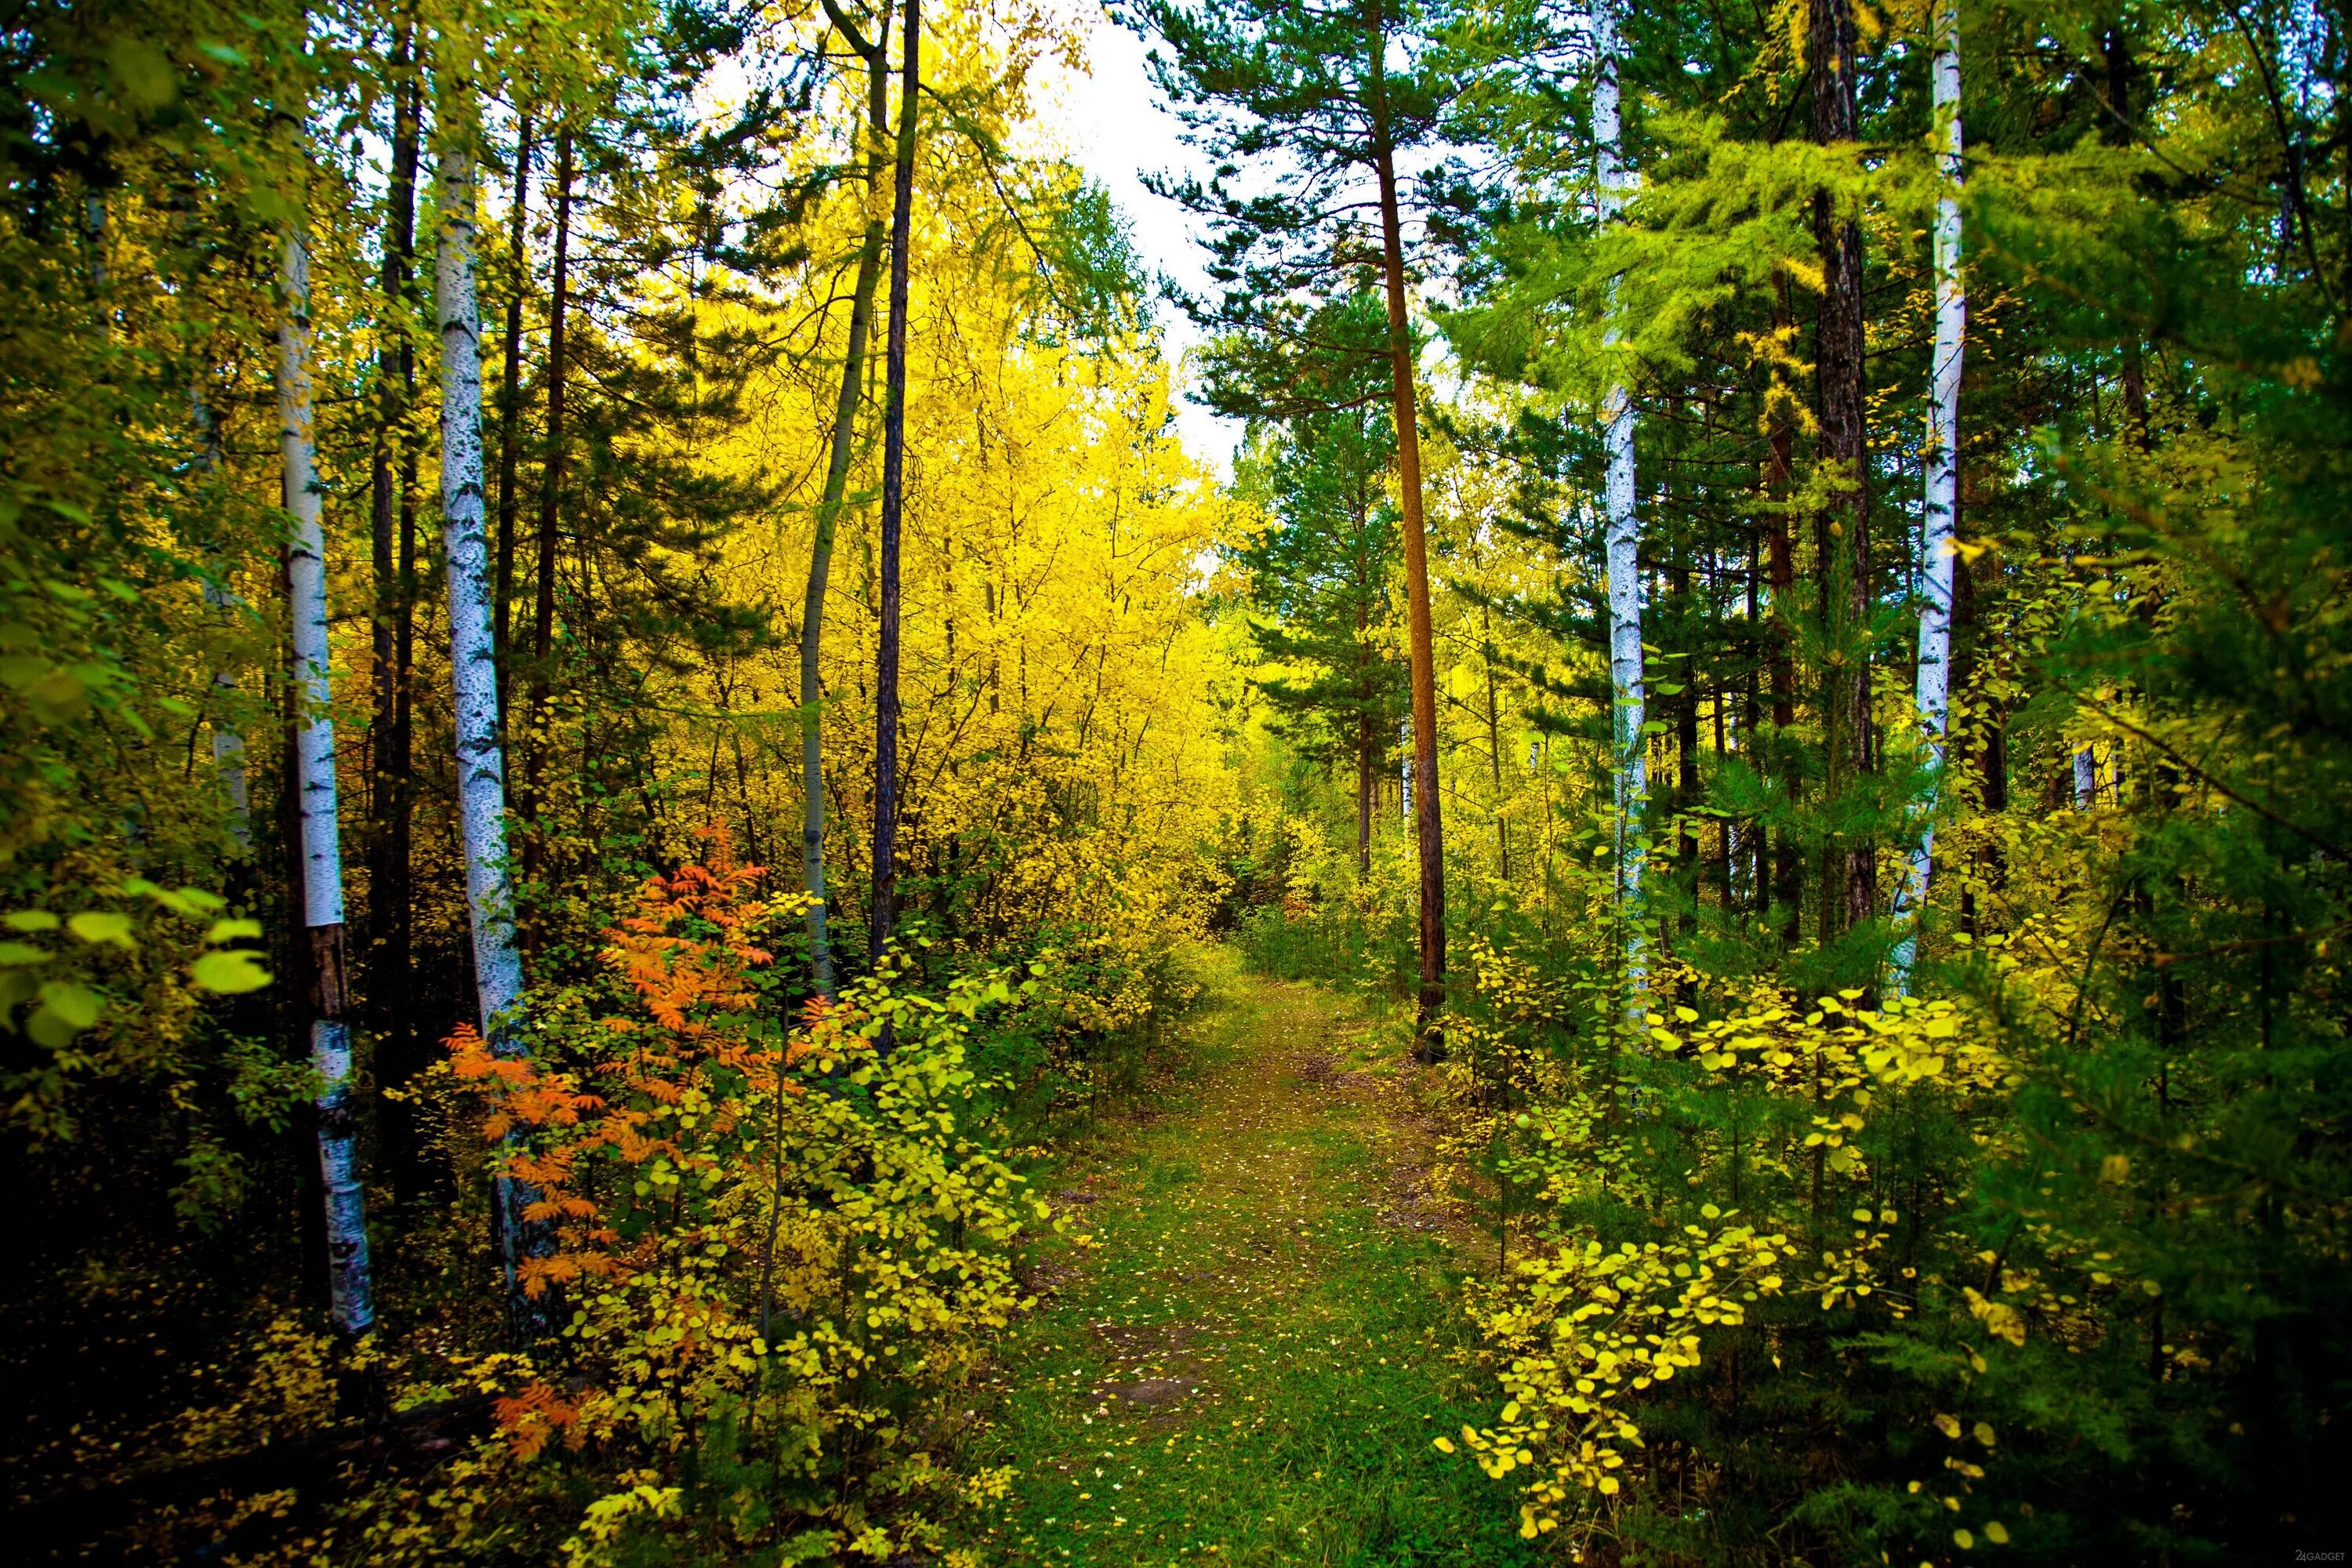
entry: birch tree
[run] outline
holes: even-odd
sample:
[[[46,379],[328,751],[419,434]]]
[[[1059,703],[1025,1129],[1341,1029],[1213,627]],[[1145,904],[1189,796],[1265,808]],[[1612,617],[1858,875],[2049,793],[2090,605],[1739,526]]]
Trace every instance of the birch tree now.
[[[505,819],[504,755],[500,741],[484,506],[479,310],[474,273],[475,169],[470,142],[475,121],[469,87],[445,84],[439,122],[443,142],[438,155],[440,224],[436,271],[443,407],[441,471],[459,812],[479,1022],[495,1052],[507,1057],[527,1054],[515,1012],[524,981],[516,942]],[[521,1289],[520,1265],[529,1247],[525,1212],[534,1195],[520,1179],[501,1173],[495,1182],[494,1225],[512,1326],[520,1339],[535,1332],[537,1310]]]
[[[1624,944],[1629,1012],[1639,1014],[1638,994],[1645,963],[1640,924],[1644,859],[1639,818],[1647,793],[1642,606],[1633,410],[1621,371],[1612,363],[1601,410],[1606,453],[1604,489],[1606,577],[1613,742],[1614,858]],[[1591,20],[1595,72],[1592,108],[1598,198],[1603,224],[1619,220],[1633,185],[1623,164],[1618,31],[1613,0],[1595,0]],[[1616,344],[1621,333],[1613,323],[1604,335],[1604,345]]]
[[[309,932],[312,978],[311,1061],[319,1080],[317,1136],[324,1199],[331,1319],[341,1335],[356,1338],[374,1322],[369,1250],[351,1098],[352,1060],[334,731],[331,710],[330,650],[320,485],[316,470],[311,389],[309,255],[303,233],[295,226],[283,237],[278,404],[284,501],[294,523],[286,558],[295,684],[305,708],[296,738],[304,921]]]
[[[1935,137],[1941,179],[1933,237],[1937,305],[1931,395],[1926,445],[1925,509],[1919,569],[1916,705],[1931,781],[1925,822],[1911,852],[1908,874],[1896,913],[1916,921],[1926,909],[1933,867],[1934,816],[1942,802],[1948,731],[1958,489],[1958,422],[1964,349],[1966,295],[1959,270],[1961,229],[1958,204],[1963,137],[1959,101],[1960,79],[1958,0],[1946,0],[1938,14],[1937,45],[1931,68]],[[1892,957],[1892,990],[1905,994],[1916,953],[1917,931],[1907,930]]]

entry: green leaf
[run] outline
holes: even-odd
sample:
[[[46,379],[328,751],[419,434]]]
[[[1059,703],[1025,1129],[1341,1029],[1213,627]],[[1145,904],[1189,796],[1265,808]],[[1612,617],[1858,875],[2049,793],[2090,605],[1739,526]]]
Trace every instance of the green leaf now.
[[[47,723],[68,722],[81,716],[88,709],[88,689],[83,680],[68,671],[58,670],[26,689],[26,695],[36,717]]]
[[[26,1033],[37,1043],[48,1049],[57,1050],[68,1047],[80,1031],[53,1010],[45,1006],[34,1013],[26,1024]]]
[[[284,195],[267,187],[257,186],[248,189],[245,194],[246,205],[257,220],[267,226],[277,226],[290,222],[299,216],[294,205]]]
[[[215,922],[206,933],[205,942],[209,944],[221,944],[240,939],[258,939],[264,934],[260,922],[248,919],[230,919]]]
[[[177,91],[170,61],[152,43],[141,38],[119,38],[110,45],[107,52],[110,73],[122,96],[136,107],[152,110],[170,102]]]
[[[102,1010],[103,1003],[97,992],[73,982],[51,982],[43,984],[38,992],[45,1012],[53,1013],[78,1032],[93,1025]]]
[[[40,654],[24,653],[0,657],[0,681],[12,689],[21,691],[27,689],[48,674],[54,667],[52,661]]]
[[[227,950],[204,953],[190,965],[192,976],[199,988],[216,994],[232,994],[256,991],[269,984],[273,976],[257,961],[255,954],[243,950]]]
[[[49,911],[34,910],[15,911],[5,916],[5,923],[10,928],[22,932],[38,932],[58,930],[61,922],[57,916]]]
[[[89,911],[72,915],[67,923],[73,935],[88,944],[108,943],[128,950],[136,946],[131,938],[135,927],[129,916],[111,911]]]
[[[45,950],[28,943],[0,941],[0,966],[18,966],[35,964],[46,962],[53,955]]]
[[[165,889],[144,879],[133,877],[123,881],[121,891],[127,896],[145,896],[163,907],[192,919],[202,918],[226,907],[226,900],[221,896],[198,888],[184,887],[177,889]]]

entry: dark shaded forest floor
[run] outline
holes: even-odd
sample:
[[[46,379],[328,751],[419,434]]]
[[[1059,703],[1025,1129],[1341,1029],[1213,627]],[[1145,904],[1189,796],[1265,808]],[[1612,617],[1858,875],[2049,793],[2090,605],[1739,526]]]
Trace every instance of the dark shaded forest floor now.
[[[1462,1457],[1439,1454],[1431,1439],[1492,1415],[1476,1384],[1445,1357],[1460,1333],[1454,1283],[1492,1240],[1449,1227],[1445,1206],[1426,1190],[1426,1141],[1402,1084],[1402,1033],[1365,1021],[1325,993],[1242,974],[1222,952],[1203,961],[1208,992],[1185,1025],[1180,1070],[1129,1119],[1108,1122],[1052,1180],[1054,1202],[1095,1245],[1053,1248],[1037,1264],[1038,1309],[1011,1330],[998,1357],[994,1408],[965,1452],[968,1465],[1016,1468],[1002,1500],[981,1511],[960,1544],[1000,1563],[1507,1564],[1538,1560],[1534,1545],[1518,1540],[1517,1498]]]

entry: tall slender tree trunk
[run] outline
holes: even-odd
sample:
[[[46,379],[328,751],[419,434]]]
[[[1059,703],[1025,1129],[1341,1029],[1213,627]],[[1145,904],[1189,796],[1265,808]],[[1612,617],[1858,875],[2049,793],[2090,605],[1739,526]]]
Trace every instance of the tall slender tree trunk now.
[[[344,942],[344,911],[334,735],[331,707],[330,655],[320,484],[316,471],[311,395],[309,258],[302,230],[294,226],[284,237],[278,394],[285,506],[294,520],[287,563],[293,658],[290,684],[303,710],[296,729],[302,893],[312,987],[311,1062],[320,1082],[316,1105],[331,1320],[341,1335],[355,1339],[374,1322],[371,1268],[351,1096],[352,1057]]]
[[[1801,773],[1789,752],[1795,717],[1795,671],[1790,639],[1790,617],[1795,613],[1793,550],[1789,509],[1793,485],[1794,432],[1790,414],[1795,395],[1774,369],[1769,395],[1767,493],[1773,503],[1767,512],[1767,568],[1773,623],[1768,633],[1771,721],[1774,727],[1777,771],[1792,811],[1801,786]],[[1783,826],[1775,836],[1771,898],[1780,910],[1780,939],[1785,948],[1794,949],[1801,939],[1804,859],[1793,827]],[[1774,321],[1777,335],[1792,333],[1794,327],[1786,273],[1775,279]]]
[[[1356,742],[1357,784],[1356,870],[1360,885],[1369,879],[1372,820],[1378,763],[1372,710],[1375,694],[1372,651],[1369,642],[1369,612],[1365,564],[1360,553],[1357,556],[1355,620],[1355,656],[1358,668]],[[1356,535],[1360,542],[1364,534],[1364,512],[1360,491],[1356,515]]]
[[[1816,324],[1816,371],[1822,456],[1838,487],[1816,517],[1824,625],[1832,647],[1843,657],[1829,672],[1826,710],[1827,793],[1831,795],[1870,766],[1872,668],[1862,632],[1871,608],[1862,237],[1857,216],[1826,187],[1814,193],[1813,217],[1824,285]],[[1811,7],[1812,126],[1815,140],[1825,147],[1853,142],[1857,133],[1856,26],[1852,0],[1822,0]],[[1876,892],[1875,853],[1866,839],[1860,844],[1834,843],[1824,848],[1822,922],[1823,942],[1874,914]]]
[[[414,404],[415,366],[410,319],[421,110],[415,64],[413,23],[404,18],[395,30],[393,47],[394,119],[381,285],[385,320],[396,327],[397,342],[387,339],[377,360],[382,407],[371,460],[371,540],[373,579],[372,752],[374,826],[369,888],[371,992],[379,1030],[376,1079],[382,1087],[400,1087],[418,1069],[410,1003],[414,926],[411,841],[413,796],[408,725],[409,621],[413,609],[413,448],[406,423]],[[411,1192],[421,1184],[421,1154],[408,1107],[387,1100],[384,1119],[397,1192]]]
[[[1908,877],[1895,905],[1897,919],[1924,917],[1933,872],[1934,818],[1942,803],[1948,725],[1958,466],[1958,426],[1965,340],[1966,294],[1959,269],[1961,236],[1958,199],[1963,139],[1960,108],[1959,37],[1957,0],[1944,0],[1937,24],[1937,47],[1931,68],[1939,173],[1942,180],[1934,234],[1937,305],[1930,412],[1926,444],[1925,513],[1918,575],[1919,612],[1916,703],[1930,779],[1924,826],[1911,853]],[[1906,929],[1891,958],[1891,989],[1906,994],[1916,953],[1917,931]]]
[[[573,172],[573,137],[569,127],[558,132],[554,204],[555,227],[550,300],[546,445],[538,535],[536,597],[527,727],[526,773],[523,797],[535,819],[545,808],[542,792],[545,759],[550,748],[545,728],[551,675],[558,531],[565,459],[566,341],[570,227]],[[545,836],[542,825],[524,836],[522,874],[527,884],[535,882],[543,866]]]
[[[1644,677],[1633,411],[1630,391],[1614,373],[1601,410],[1606,454],[1604,546],[1612,709],[1613,858],[1623,939],[1628,1017],[1638,1017],[1646,963],[1642,920],[1645,858],[1640,821],[1647,797]],[[1631,194],[1622,161],[1619,44],[1614,0],[1598,0],[1591,12],[1595,68],[1592,110],[1598,200],[1603,223],[1616,221]],[[1603,340],[1612,345],[1620,334],[1612,321]]]
[[[919,0],[906,0],[903,25],[901,93],[894,181],[888,328],[886,367],[885,443],[879,545],[879,619],[877,675],[877,737],[869,953],[878,964],[892,935],[896,911],[896,836],[898,799],[898,760],[900,567],[912,203],[919,82]]]
[[[1674,797],[1675,813],[1683,818],[1677,847],[1678,864],[1688,874],[1694,897],[1698,889],[1700,845],[1696,829],[1687,815],[1698,795],[1699,694],[1702,687],[1689,660],[1685,660],[1681,695],[1673,699],[1675,720],[1676,772]],[[1667,574],[1684,626],[1695,626],[1698,620],[1694,601],[1694,574],[1687,565],[1673,568]]]
[[[1368,710],[1359,712],[1356,741],[1356,808],[1357,823],[1355,864],[1360,883],[1369,879],[1376,766],[1371,717]]]
[[[1432,601],[1429,579],[1413,360],[1406,295],[1401,215],[1385,93],[1386,30],[1374,27],[1370,63],[1374,83],[1373,145],[1381,223],[1382,257],[1407,584],[1414,817],[1419,855],[1419,991],[1416,1014],[1417,1051],[1423,1059],[1433,1059],[1444,1047],[1437,1018],[1444,1001],[1445,946],[1444,847],[1440,807]]]
[[[476,132],[469,86],[445,85],[438,173],[441,227],[436,258],[436,305],[441,339],[442,437],[441,471],[459,820],[464,854],[479,1024],[498,1055],[522,1056],[528,1048],[516,1015],[523,983],[508,872],[503,750],[500,744],[484,521],[479,320],[473,260],[476,192],[470,138]],[[521,1288],[520,1263],[544,1243],[524,1215],[535,1196],[527,1184],[503,1173],[494,1182],[493,1221],[513,1333],[522,1342],[541,1331],[541,1309]]]
[[[243,735],[230,720],[216,714],[211,720],[211,748],[215,777],[220,787],[225,827],[233,849],[241,857],[251,854],[250,794]],[[224,458],[218,426],[200,377],[193,395],[193,415],[201,445],[196,461],[198,472],[210,477],[219,473]],[[207,612],[217,620],[228,621],[241,603],[224,580],[227,563],[215,549],[211,573],[206,575],[201,591]],[[233,668],[224,666],[214,670],[210,683],[215,701],[222,701],[239,689],[239,680]]]
[[[520,111],[509,218],[509,291],[505,305],[499,427],[500,439],[494,603],[494,638],[498,665],[499,707],[502,726],[507,713],[512,658],[511,621],[515,538],[520,500],[519,482],[522,396],[521,373],[524,306],[530,282],[528,215],[530,172],[535,151],[533,115],[527,107]]]
[[[1504,812],[1503,776],[1500,748],[1497,686],[1495,671],[1490,608],[1481,604],[1482,653],[1486,680],[1486,716],[1489,732],[1490,776],[1494,795],[1493,819],[1496,836],[1499,879],[1507,884],[1511,877],[1507,821]]]
[[[866,178],[866,221],[862,236],[824,481],[815,521],[800,640],[803,882],[812,901],[807,919],[813,985],[821,994],[833,995],[835,984],[827,917],[824,850],[824,801],[822,742],[822,640],[830,565],[854,450],[856,416],[866,375],[866,358],[885,237],[878,205],[889,134],[887,102],[887,8],[881,13],[877,42],[867,42],[830,0],[826,12],[867,65],[867,134],[870,139]]]

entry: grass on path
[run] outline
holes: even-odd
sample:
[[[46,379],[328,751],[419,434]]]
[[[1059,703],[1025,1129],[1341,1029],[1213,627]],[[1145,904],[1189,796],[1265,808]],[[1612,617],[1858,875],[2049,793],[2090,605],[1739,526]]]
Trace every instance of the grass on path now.
[[[1342,1018],[1342,1003],[1309,988],[1248,977],[1212,954],[1209,997],[1193,1019],[1191,1080],[1160,1118],[1108,1131],[1055,1178],[1055,1201],[1097,1245],[1045,1259],[1041,1306],[1009,1333],[999,1359],[998,1403],[966,1460],[1018,1469],[1005,1499],[969,1526],[965,1547],[991,1564],[1511,1564],[1541,1560],[1517,1535],[1516,1496],[1462,1458],[1437,1453],[1431,1439],[1492,1413],[1444,1352],[1458,1332],[1451,1257],[1431,1211],[1415,1198],[1412,1140],[1396,1136],[1377,1075],[1395,1073],[1397,1045]]]

